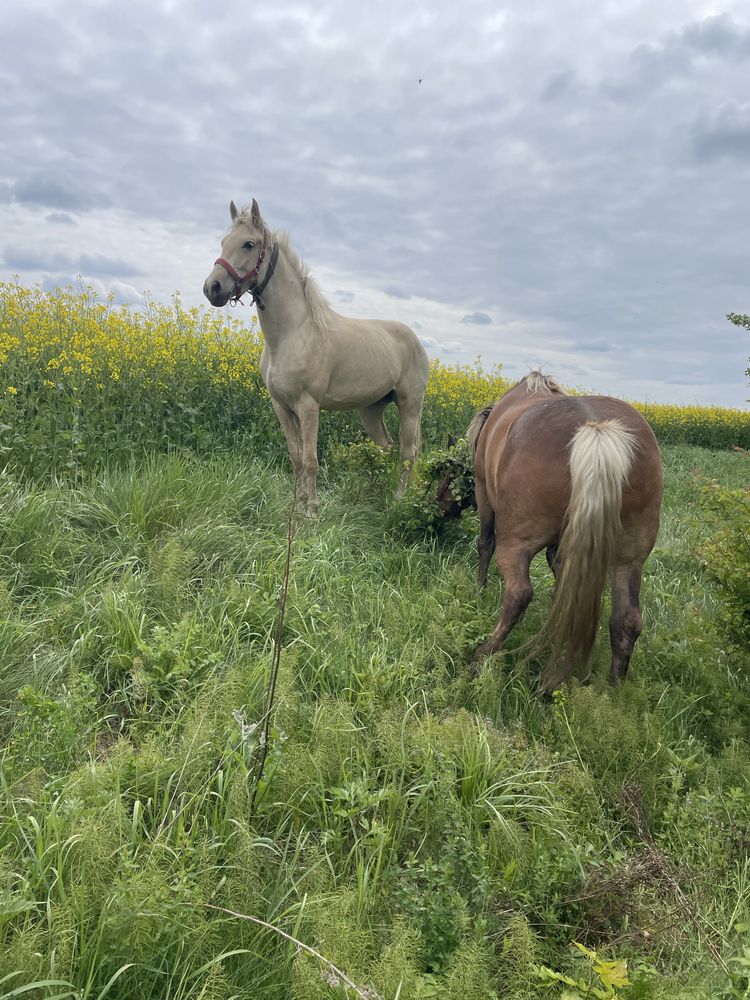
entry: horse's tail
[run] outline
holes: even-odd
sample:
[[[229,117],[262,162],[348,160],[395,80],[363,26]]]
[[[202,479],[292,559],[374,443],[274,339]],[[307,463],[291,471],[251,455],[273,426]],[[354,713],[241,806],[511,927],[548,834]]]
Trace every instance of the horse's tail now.
[[[495,404],[493,403],[478,411],[473,418],[466,432],[466,438],[472,450],[472,454],[476,449],[476,443],[480,433]]]
[[[636,446],[635,436],[617,418],[584,423],[575,433],[570,446],[571,493],[556,558],[558,567],[555,594],[549,616],[538,639],[550,650],[549,662],[539,684],[545,690],[552,690],[566,678],[575,665],[587,663],[594,645],[600,616],[602,595],[614,557],[621,526],[620,516],[623,486],[628,478]]]

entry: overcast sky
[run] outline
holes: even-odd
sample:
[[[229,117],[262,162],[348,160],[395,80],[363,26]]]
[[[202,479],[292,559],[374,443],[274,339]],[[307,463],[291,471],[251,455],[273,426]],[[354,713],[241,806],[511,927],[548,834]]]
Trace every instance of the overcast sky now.
[[[750,312],[750,11],[747,2],[683,0],[464,0],[288,3],[284,0],[193,2],[5,0],[0,9],[0,275],[50,287],[80,276],[134,304],[145,289],[164,300],[177,289],[188,304],[202,302],[201,289],[229,220],[227,202],[257,198],[269,226],[286,229],[336,310],[353,315],[396,317],[414,326],[431,353],[449,362],[502,362],[511,377],[541,363],[564,382],[633,398],[744,405],[750,337],[723,318],[728,311]]]

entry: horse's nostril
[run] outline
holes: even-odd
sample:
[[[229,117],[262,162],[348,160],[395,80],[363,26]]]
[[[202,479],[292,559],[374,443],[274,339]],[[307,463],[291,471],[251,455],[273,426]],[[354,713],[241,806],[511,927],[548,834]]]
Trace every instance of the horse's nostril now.
[[[219,281],[214,281],[211,285],[211,293],[215,295],[221,290],[221,286]]]

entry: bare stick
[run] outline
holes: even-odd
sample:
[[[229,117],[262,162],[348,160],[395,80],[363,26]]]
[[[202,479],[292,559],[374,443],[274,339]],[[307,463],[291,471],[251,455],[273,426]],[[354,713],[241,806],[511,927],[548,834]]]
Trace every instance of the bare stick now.
[[[292,544],[294,533],[294,520],[298,487],[298,476],[295,472],[293,495],[289,513],[285,567],[280,596],[279,607],[274,636],[273,655],[260,741],[259,750],[253,783],[253,789],[250,804],[250,818],[254,815],[258,791],[263,775],[268,752],[268,744],[281,655],[282,636],[290,575]]]
[[[340,981],[354,991],[361,1000],[384,1000],[374,989],[358,986],[340,969],[329,959],[313,948],[276,926],[254,916],[239,913],[230,909],[210,904],[203,904],[209,909],[227,914],[238,919],[246,920],[275,933],[294,944],[298,948],[323,963],[336,979]],[[339,985],[339,982],[331,982],[331,985]]]

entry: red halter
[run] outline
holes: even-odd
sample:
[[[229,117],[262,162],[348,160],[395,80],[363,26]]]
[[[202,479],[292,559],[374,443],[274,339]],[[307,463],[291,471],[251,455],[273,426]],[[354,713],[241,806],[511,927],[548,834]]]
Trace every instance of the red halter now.
[[[262,245],[255,266],[243,276],[224,258],[219,258],[215,261],[215,265],[221,265],[234,281],[234,288],[232,301],[237,302],[245,291],[254,291],[258,285],[259,273],[265,259],[270,234],[268,228],[264,226]],[[250,283],[243,289],[243,286],[249,279]],[[256,303],[258,299],[254,296]]]

